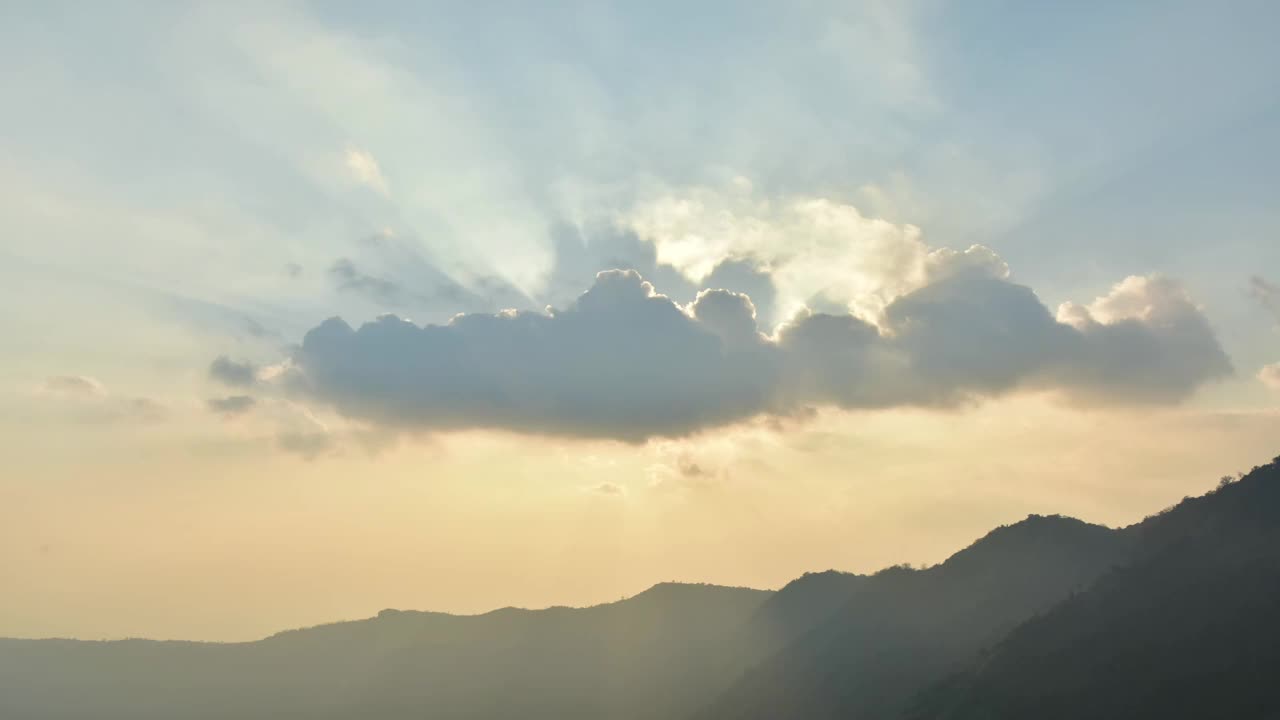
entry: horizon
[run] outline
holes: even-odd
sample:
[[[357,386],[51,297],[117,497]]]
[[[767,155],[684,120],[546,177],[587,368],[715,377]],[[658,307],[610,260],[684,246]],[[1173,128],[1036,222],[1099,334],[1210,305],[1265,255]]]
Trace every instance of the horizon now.
[[[1032,515],[1062,515],[1113,528],[1134,523],[1276,453],[1280,430],[1280,159],[1279,5],[1242,0],[1228,12],[1187,0],[1152,6],[1031,8],[997,0],[679,6],[672,3],[488,7],[318,0],[239,8],[216,2],[20,3],[0,10],[0,66],[7,94],[0,120],[0,427],[5,470],[0,476],[0,637],[141,637],[234,642],[395,607],[454,613],[599,604],[668,581],[773,589],[820,567],[863,574],[898,564],[933,566],[990,530]]]
[[[462,617],[480,617],[509,610],[535,612],[546,610],[586,609],[626,602],[663,587],[701,587],[728,590],[740,590],[772,594],[783,590],[793,583],[815,575],[838,575],[868,577],[887,571],[905,568],[916,572],[940,567],[957,554],[973,548],[999,531],[1022,526],[1037,520],[1062,520],[1119,532],[1135,527],[1177,506],[1176,504],[1147,514],[1132,523],[1109,525],[1061,514],[1030,514],[1018,520],[992,527],[966,544],[954,549],[935,562],[929,563],[898,562],[867,570],[853,570],[834,568],[807,570],[775,587],[721,584],[694,580],[659,580],[615,599],[579,604],[556,603],[538,606],[502,605],[473,611],[453,612],[431,608],[385,607],[364,616],[329,619],[319,624],[281,628],[259,637],[235,639],[213,639],[130,636],[124,637],[75,637],[53,636],[28,637],[0,635],[0,640],[66,640],[92,642],[141,641],[243,644],[256,642],[284,634],[329,626],[380,619],[387,613],[413,613]],[[1206,496],[1246,474],[1240,470],[1235,476],[1223,475],[1202,494],[1186,496],[1183,500]]]

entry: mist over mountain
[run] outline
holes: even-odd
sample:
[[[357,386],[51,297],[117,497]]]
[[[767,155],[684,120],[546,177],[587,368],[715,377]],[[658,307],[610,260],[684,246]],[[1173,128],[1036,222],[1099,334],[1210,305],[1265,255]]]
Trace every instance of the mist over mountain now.
[[[288,631],[251,643],[40,640],[0,640],[0,717],[20,719],[353,718],[689,718],[693,720],[787,718],[870,718],[937,719],[1194,717],[1271,718],[1280,712],[1272,682],[1280,667],[1280,459],[1128,528],[1112,529],[1061,516],[1035,516],[994,530],[933,568],[892,567],[868,576],[831,571],[807,574],[777,591],[667,583],[615,603],[584,608],[504,609],[472,617],[389,609],[369,619]]]

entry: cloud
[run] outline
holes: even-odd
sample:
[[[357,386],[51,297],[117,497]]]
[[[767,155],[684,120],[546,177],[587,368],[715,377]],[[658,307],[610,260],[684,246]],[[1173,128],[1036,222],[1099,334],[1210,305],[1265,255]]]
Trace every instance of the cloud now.
[[[592,224],[582,227],[562,224],[552,228],[553,258],[551,269],[539,298],[544,304],[559,306],[572,302],[594,279],[598,272],[616,269],[634,269],[670,297],[686,301],[690,300],[699,288],[672,265],[659,262],[654,244],[646,241],[628,229]]]
[[[252,363],[234,361],[224,355],[216,358],[211,364],[208,371],[210,378],[222,384],[232,387],[250,387],[257,381],[257,367]]]
[[[1260,381],[1268,387],[1274,390],[1280,391],[1280,363],[1274,363],[1261,368],[1257,376]]]
[[[1158,276],[1130,277],[1115,286],[1110,293],[1084,308],[1068,303],[1059,308],[1059,318],[1078,333],[1081,341],[1068,347],[1066,361],[1054,372],[1058,381],[1075,387],[1082,395],[1094,395],[1093,400],[1106,400],[1101,394],[1121,391],[1127,396],[1137,400],[1166,401],[1180,399],[1206,379],[1225,377],[1233,372],[1230,361],[1220,346],[1207,319],[1180,284],[1166,277]]]
[[[762,328],[771,329],[781,319],[775,311],[776,307],[777,290],[772,275],[751,261],[744,259],[726,259],[715,266],[701,284],[706,289],[724,289],[750,297],[757,319]]]
[[[707,476],[711,474],[708,470],[687,456],[680,456],[677,462],[677,470],[682,477],[689,478],[697,478]]]
[[[624,497],[626,494],[626,490],[623,486],[610,482],[602,482],[586,489],[587,491],[594,494],[613,497]]]
[[[595,435],[640,440],[662,427],[676,435],[752,413],[760,403],[759,373],[724,371],[721,340],[633,272],[602,272],[593,287],[563,311],[458,315],[446,325],[419,326],[388,315],[356,331],[336,317],[307,333],[294,361],[313,398],[334,405],[344,415],[394,425],[426,428],[491,427],[569,435]]]
[[[306,407],[286,401],[271,403],[264,408],[274,420],[276,426],[275,441],[278,448],[286,452],[296,454],[309,461],[325,455],[337,452],[339,447],[338,437],[331,431],[329,426]]]
[[[960,258],[969,262],[999,261],[991,251],[976,252],[934,251],[922,240],[919,228],[865,215],[854,206],[822,198],[800,196],[778,199],[761,199],[747,193],[697,187],[676,192],[661,192],[641,202],[620,217],[620,223],[654,246],[657,258],[705,287],[713,287],[717,266],[726,261],[747,262],[750,266],[767,270],[778,308],[777,318],[787,317],[803,306],[834,312],[850,311],[872,320],[896,297],[926,284],[939,265],[955,265]]]
[[[1177,283],[1162,277],[1131,277],[1089,305],[1064,304],[1056,318],[1029,289],[1006,278],[1007,270],[989,250],[926,256],[927,283],[886,303],[878,326],[852,314],[801,313],[769,336],[761,332],[749,296],[724,290],[705,290],[686,306],[660,294],[635,271],[602,271],[588,290],[561,310],[457,315],[448,324],[420,326],[388,314],[357,329],[334,317],[308,332],[293,358],[288,382],[312,402],[333,407],[340,415],[393,429],[420,430],[495,428],[530,433],[640,441],[650,438],[682,436],[756,416],[793,416],[815,407],[949,406],[1024,389],[1053,392],[1080,403],[1162,403],[1179,401],[1207,381],[1229,374],[1232,368],[1204,317]]]
[[[145,423],[155,423],[164,420],[168,415],[168,409],[160,403],[147,397],[134,397],[118,400],[111,409],[114,416],[120,418],[128,419]]]
[[[1276,322],[1280,324],[1280,286],[1273,283],[1259,276],[1250,277],[1249,294],[1255,300],[1275,318]]]
[[[102,383],[92,377],[80,375],[62,375],[49,377],[38,388],[39,393],[55,401],[75,418],[86,423],[99,424],[121,422],[156,423],[167,417],[168,411],[164,405],[150,398],[140,396],[132,397],[122,397],[110,393]]]
[[[686,450],[680,450],[664,460],[650,465],[647,470],[651,488],[691,490],[707,490],[715,488],[729,476],[726,469],[717,465],[710,465],[705,461],[696,461]]]
[[[51,377],[45,380],[41,387],[41,391],[47,394],[67,396],[86,397],[100,397],[106,395],[106,391],[102,383],[91,377],[79,375],[64,375]]]
[[[345,159],[346,166],[352,177],[356,181],[371,188],[384,195],[389,194],[389,187],[379,165],[373,156],[368,152],[352,148],[346,150]]]
[[[248,336],[259,339],[273,336],[275,333],[258,321],[253,318],[245,316],[241,324],[242,328]]]
[[[278,447],[282,450],[302,456],[305,460],[312,460],[333,450],[334,442],[331,436],[322,432],[300,432],[291,431],[280,433],[277,437]]]
[[[659,260],[655,244],[645,240],[630,229],[592,224],[585,228],[562,225],[553,229],[554,261],[543,291],[537,295],[542,305],[561,306],[571,302],[602,270],[633,269],[669,297],[683,304],[694,299],[698,291],[705,289],[725,289],[751,296],[761,327],[772,328],[781,318],[776,311],[777,290],[772,275],[754,260],[744,257],[727,257],[713,265],[705,277],[690,279],[675,266]]]
[[[329,268],[329,274],[335,280],[339,290],[357,292],[380,304],[396,306],[404,303],[404,292],[400,285],[392,280],[367,274],[360,271],[350,259],[340,258]]]
[[[243,414],[254,407],[256,400],[251,396],[239,395],[217,398],[211,398],[206,401],[207,407],[213,412],[227,416],[234,416]]]
[[[338,258],[329,269],[329,275],[340,291],[358,294],[377,305],[388,308],[409,309],[415,313],[440,314],[442,319],[458,312],[490,312],[510,307],[531,308],[533,304],[525,294],[504,279],[490,275],[478,275],[457,271],[457,277],[443,270],[412,237],[402,237],[388,228],[362,239],[358,244],[362,253],[360,262],[347,257]],[[371,264],[376,268],[373,272],[365,268]]]

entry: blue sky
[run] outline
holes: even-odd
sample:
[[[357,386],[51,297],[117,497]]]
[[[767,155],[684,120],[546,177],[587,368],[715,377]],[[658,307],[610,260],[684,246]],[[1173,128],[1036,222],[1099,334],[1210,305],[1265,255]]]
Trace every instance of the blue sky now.
[[[745,176],[763,197],[798,195],[844,199],[868,213],[919,226],[933,246],[990,245],[1050,303],[1098,292],[1124,275],[1166,272],[1188,283],[1250,365],[1266,357],[1236,325],[1261,323],[1243,295],[1248,276],[1280,265],[1265,189],[1275,177],[1277,110],[1269,3],[1234,3],[1229,12],[1195,3],[1077,4],[1068,10],[1003,3],[854,4],[679,8],[560,4],[538,9],[482,4],[463,9],[412,3],[277,5],[258,10],[130,3],[92,8],[57,4],[15,12],[5,31],[9,100],[5,121],[6,184],[49,198],[93,200],[117,218],[148,212],[226,228],[159,253],[118,237],[47,240],[47,235],[82,235],[72,218],[33,237],[32,204],[10,193],[10,254],[75,270],[90,245],[105,274],[170,290],[192,289],[170,266],[200,255],[242,278],[232,289],[219,277],[200,299],[231,303],[299,303],[263,279],[288,262],[322,268],[360,239],[390,226],[455,276],[499,274],[534,288],[547,272],[550,227],[618,213],[647,188],[683,189]],[[389,182],[390,197],[347,187],[340,156],[351,148],[369,154]]]

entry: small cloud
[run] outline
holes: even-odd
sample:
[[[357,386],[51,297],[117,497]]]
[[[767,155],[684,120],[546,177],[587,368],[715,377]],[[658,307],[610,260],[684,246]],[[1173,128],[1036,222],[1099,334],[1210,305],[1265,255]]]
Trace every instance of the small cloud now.
[[[368,274],[362,271],[350,259],[340,258],[330,267],[329,274],[337,284],[339,290],[359,293],[378,303],[386,305],[401,305],[404,301],[404,294],[400,285],[393,280]]]
[[[651,488],[701,490],[714,488],[727,477],[727,472],[722,468],[711,467],[704,462],[695,461],[688,453],[681,452],[677,457],[649,466],[648,473]]]
[[[299,455],[307,460],[312,460],[334,451],[337,446],[336,438],[327,425],[305,408],[287,403],[281,407],[286,412],[279,417],[279,429],[276,435],[276,444],[282,450]]]
[[[586,489],[588,492],[599,495],[615,497],[622,497],[626,495],[626,490],[623,486],[610,482],[603,482]]]
[[[301,276],[303,272],[303,267],[297,263],[291,262],[284,265],[283,269],[286,276],[291,279],[295,279]]]
[[[1276,321],[1280,324],[1280,286],[1259,276],[1251,276],[1248,293],[1250,297],[1256,301],[1273,316]]]
[[[168,411],[166,407],[154,400],[144,397],[135,397],[120,401],[118,405],[119,412],[130,419],[141,422],[148,423],[160,422],[167,417]]]
[[[257,367],[251,363],[234,361],[225,355],[217,357],[211,364],[209,370],[210,378],[225,385],[233,387],[251,387],[257,380]]]
[[[244,395],[236,395],[219,398],[211,398],[206,401],[207,407],[214,412],[228,417],[241,415],[253,408],[256,403],[255,397]]]
[[[101,382],[89,376],[73,375],[49,377],[39,388],[39,393],[55,400],[79,420],[94,424],[107,424],[122,421],[149,423],[157,422],[167,417],[168,411],[164,405],[147,397],[122,397],[111,394]]]
[[[1268,387],[1274,390],[1280,391],[1280,363],[1275,363],[1262,367],[1257,376],[1260,381]]]
[[[48,394],[75,397],[101,397],[106,395],[106,390],[102,383],[91,377],[79,375],[50,376],[41,386],[41,391]]]
[[[253,318],[245,316],[241,324],[243,332],[251,338],[260,339],[265,338],[278,337],[278,334],[265,326]]]
[[[351,175],[356,181],[373,189],[384,195],[389,194],[389,186],[375,158],[367,152],[352,148],[349,148],[346,153],[345,160],[347,168]]]
[[[677,462],[677,470],[680,475],[685,478],[699,478],[709,476],[708,470],[687,456],[681,456]]]
[[[307,460],[312,460],[332,450],[334,446],[333,438],[326,432],[303,432],[292,431],[280,433],[277,437],[277,444],[282,450],[300,455]]]

